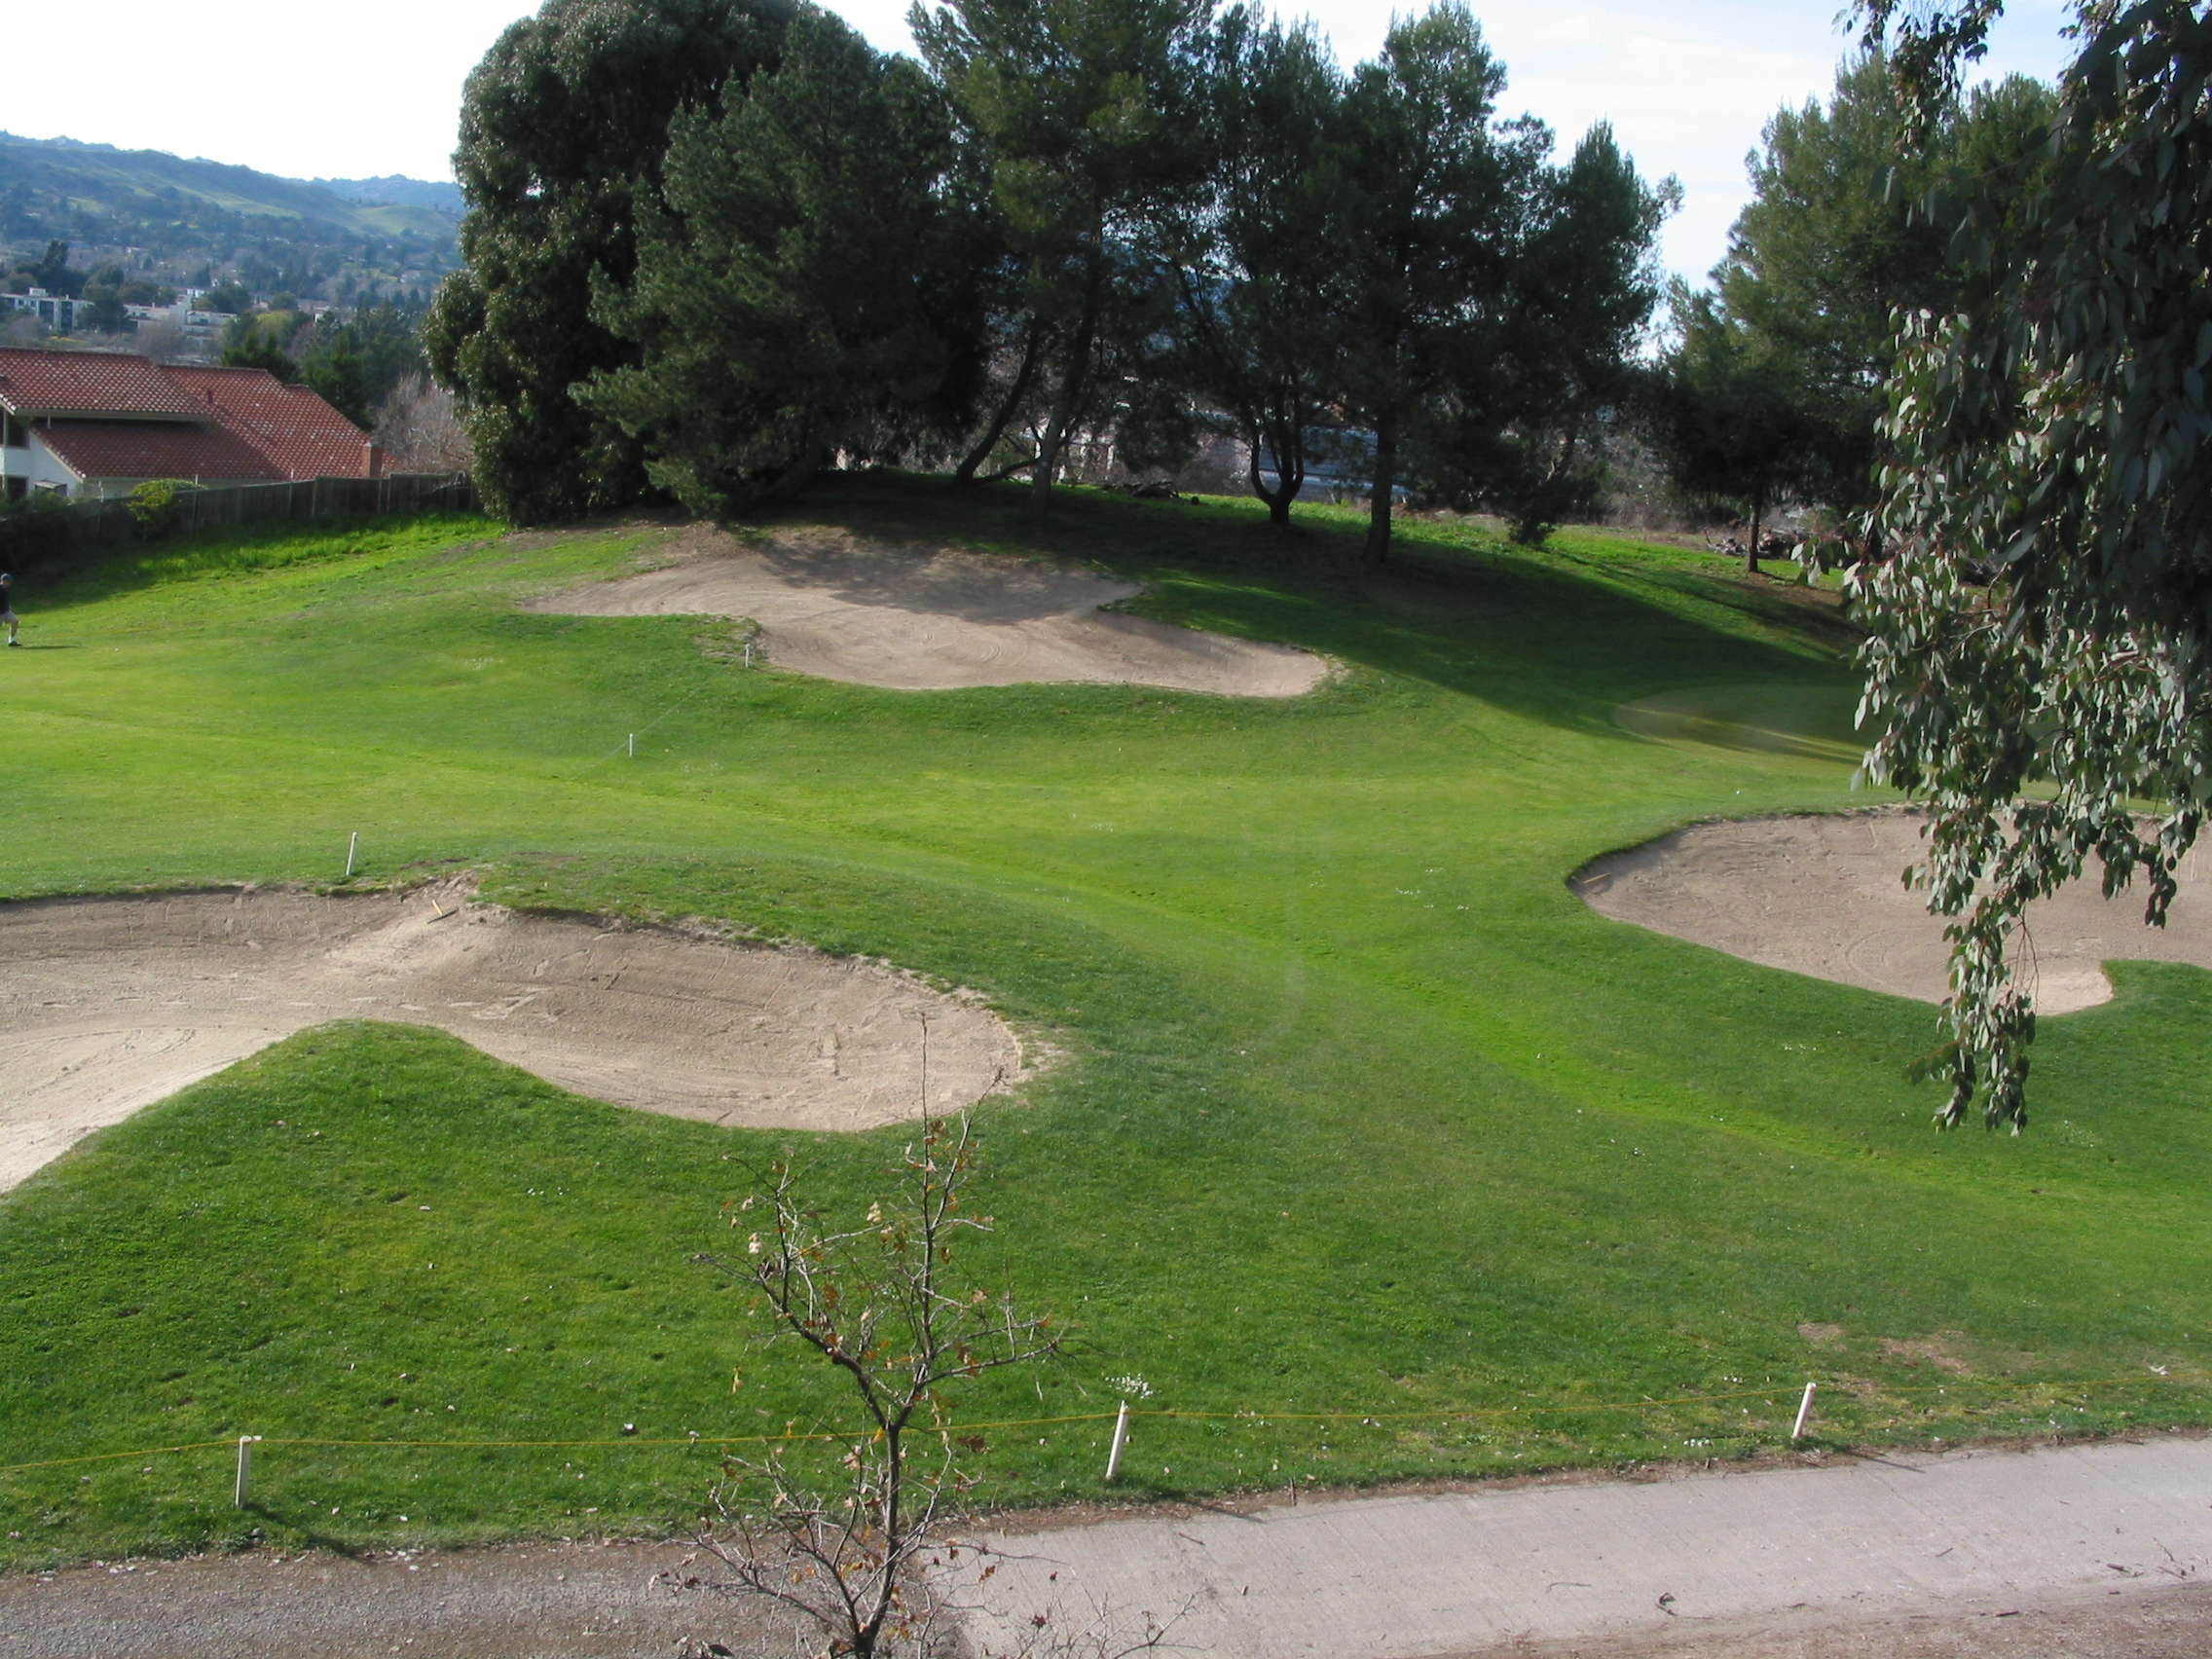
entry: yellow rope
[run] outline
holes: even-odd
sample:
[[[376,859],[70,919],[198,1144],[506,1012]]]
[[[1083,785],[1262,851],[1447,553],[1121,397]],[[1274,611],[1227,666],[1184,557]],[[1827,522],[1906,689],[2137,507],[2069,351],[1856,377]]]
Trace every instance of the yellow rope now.
[[[1634,1412],[1718,1404],[1757,1398],[1773,1402],[1795,1388],[1790,1384],[1719,1394],[1637,1400],[1632,1402],[1528,1403],[1483,1408],[1436,1408],[1399,1412],[1358,1411],[1309,1413],[1261,1411],[1210,1412],[1156,1408],[1131,1410],[1132,1419],[1266,1422],[1385,1421],[1455,1419],[1574,1413]],[[256,1443],[269,1448],[474,1450],[567,1450],[631,1447],[713,1447],[845,1441],[853,1437],[850,1432],[812,1431],[735,1436],[691,1434],[681,1437],[621,1437],[585,1440],[378,1440],[256,1437]],[[1887,1394],[1943,1393],[1982,1388],[2043,1389],[2061,1392],[2146,1382],[2142,1378],[2112,1378],[2026,1383],[1963,1379],[1940,1384],[1879,1386],[1871,1391]],[[145,1449],[0,1465],[0,1475],[43,1469],[235,1447],[235,1437]],[[1114,1419],[1118,1411],[947,1425],[949,1431],[965,1433]],[[2188,1386],[2190,1379],[2151,1379],[2150,1385]]]

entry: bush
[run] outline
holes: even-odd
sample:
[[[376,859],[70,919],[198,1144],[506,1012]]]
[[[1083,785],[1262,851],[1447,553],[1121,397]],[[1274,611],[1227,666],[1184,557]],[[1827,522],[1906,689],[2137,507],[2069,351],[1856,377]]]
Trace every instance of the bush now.
[[[197,487],[182,481],[166,479],[145,481],[134,488],[128,498],[128,508],[136,535],[142,539],[153,539],[172,534],[178,526],[178,498],[181,494]]]

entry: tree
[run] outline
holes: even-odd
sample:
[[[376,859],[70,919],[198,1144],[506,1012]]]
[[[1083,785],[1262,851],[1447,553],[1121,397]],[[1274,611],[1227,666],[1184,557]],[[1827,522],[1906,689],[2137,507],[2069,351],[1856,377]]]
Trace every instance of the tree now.
[[[1516,260],[1527,236],[1550,135],[1534,121],[1493,122],[1505,77],[1462,0],[1441,0],[1426,16],[1394,22],[1379,59],[1354,70],[1345,102],[1346,227],[1337,324],[1345,341],[1346,414],[1374,435],[1369,461],[1371,516],[1360,563],[1377,570],[1387,560],[1393,506],[1411,437],[1452,384],[1454,364],[1487,358],[1480,336],[1495,336],[1509,300]]]
[[[1752,198],[1732,229],[1728,252],[1713,276],[1724,314],[1757,341],[1758,355],[1772,363],[1788,362],[1799,401],[1799,490],[1841,518],[1872,505],[1887,382],[1897,355],[1897,312],[1950,311],[1961,294],[1963,274],[1952,257],[1947,231],[1919,207],[1936,175],[1951,167],[2006,180],[2013,193],[2027,174],[2009,166],[2052,111],[2050,90],[2019,76],[1966,96],[1951,92],[1914,117],[1879,54],[1869,54],[1839,72],[1831,100],[1776,113],[1751,168]]]
[[[641,350],[637,365],[600,373],[578,396],[584,408],[609,418],[644,446],[649,477],[697,512],[719,516],[793,496],[837,449],[897,454],[958,363],[976,351],[978,324],[953,314],[962,283],[949,256],[964,250],[948,232],[941,189],[952,160],[949,122],[937,90],[912,61],[878,54],[831,14],[804,13],[790,26],[780,66],[726,93],[720,116],[681,115],[672,126],[662,207],[647,207],[641,222],[638,274],[628,289],[603,282],[597,319]]]
[[[1051,363],[1029,369],[1050,387],[1034,447],[1030,513],[1042,524],[1063,450],[1089,411],[1124,400],[1137,413],[1159,405],[1127,392],[1157,371],[1154,347],[1173,314],[1174,280],[1152,247],[1162,213],[1197,190],[1203,176],[1201,106],[1211,0],[954,0],[932,11],[917,4],[911,18],[914,35],[986,176],[1019,270],[1022,351]]]
[[[1492,326],[1457,330],[1448,382],[1434,409],[1417,419],[1414,472],[1424,493],[1465,507],[1490,506],[1507,516],[1516,540],[1536,545],[1560,522],[1595,508],[1603,476],[1591,458],[1600,425],[1630,399],[1639,380],[1635,357],[1660,294],[1655,248],[1658,230],[1680,197],[1675,180],[1647,186],[1603,122],[1586,133],[1567,166],[1541,169],[1526,235],[1512,257]]]
[[[2108,897],[2144,874],[2146,923],[2160,925],[2175,891],[2174,867],[2200,830],[2212,770],[2212,402],[2205,380],[2212,343],[2212,17],[2184,0],[2082,5],[2079,54],[2063,76],[2048,140],[1991,176],[1953,169],[1928,201],[1963,259],[1963,291],[1953,308],[1908,315],[1883,430],[1893,451],[1872,523],[1895,541],[1895,557],[1857,569],[1853,602],[1867,626],[1865,711],[1877,733],[1868,771],[1928,803],[1930,908],[1955,919],[1946,1041],[1930,1064],[1952,1085],[1938,1121],[1955,1125],[1979,1097],[1987,1125],[2023,1126],[2033,991],[2014,976],[2007,949],[2028,903],[2080,876],[2094,852]],[[1998,9],[1992,0],[1927,6],[1903,17],[1886,0],[1862,9],[1919,111],[1940,106]]]
[[[1677,279],[1672,295],[1676,339],[1655,368],[1644,397],[1646,432],[1676,490],[1696,498],[1718,498],[1738,504],[1751,520],[1745,569],[1757,572],[1762,523],[1768,509],[1806,475],[1816,439],[1798,356],[1731,316],[1714,294],[1692,292]]]
[[[749,1232],[745,1254],[698,1258],[756,1290],[777,1337],[810,1350],[840,1374],[857,1416],[838,1439],[839,1457],[826,1472],[804,1467],[793,1454],[777,1450],[758,1464],[730,1464],[732,1488],[766,1491],[764,1514],[748,1512],[741,1489],[719,1495],[732,1530],[698,1540],[733,1570],[725,1591],[772,1600],[819,1625],[836,1652],[866,1658],[927,1632],[932,1610],[912,1571],[945,1499],[966,1488],[956,1455],[982,1449],[979,1438],[956,1435],[947,1391],[993,1370],[1041,1362],[1057,1354],[1063,1338],[1049,1317],[1018,1312],[1011,1288],[992,1293],[954,1278],[954,1251],[963,1238],[992,1232],[992,1218],[964,1210],[963,1195],[976,1171],[976,1146],[967,1121],[932,1119],[903,1160],[901,1191],[869,1207],[865,1223],[841,1228],[829,1222],[806,1198],[791,1161],[775,1163],[753,1195],[727,1208],[732,1228]]]
[[[298,384],[301,378],[300,366],[258,324],[253,316],[238,316],[225,328],[222,349],[217,358],[219,366],[262,369],[286,385]]]
[[[1248,451],[1250,487],[1281,528],[1306,480],[1316,433],[1333,423],[1343,379],[1343,347],[1330,296],[1341,270],[1342,203],[1346,184],[1339,143],[1346,82],[1310,22],[1290,28],[1240,5],[1224,16],[1216,34],[1208,188],[1178,227],[1181,330],[1187,343],[1187,382],[1199,396],[1225,410]]]
[[[198,309],[207,312],[241,315],[250,312],[252,304],[251,296],[247,289],[236,281],[224,281],[205,290],[199,301]]]
[[[625,287],[634,274],[639,204],[656,203],[670,122],[681,110],[717,110],[724,88],[773,64],[797,0],[549,0],[535,16],[511,25],[471,74],[465,90],[456,171],[470,209],[461,231],[464,267],[441,284],[424,334],[431,370],[463,403],[484,494],[498,510],[523,522],[623,506],[648,490],[643,448],[616,422],[577,404],[571,389],[597,373],[635,365],[639,348],[613,335],[591,315],[595,279]]]

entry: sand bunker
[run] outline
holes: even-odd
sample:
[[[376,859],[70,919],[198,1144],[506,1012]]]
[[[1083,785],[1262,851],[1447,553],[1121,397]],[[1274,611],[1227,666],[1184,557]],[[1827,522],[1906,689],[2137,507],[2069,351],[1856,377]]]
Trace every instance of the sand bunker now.
[[[724,1124],[855,1130],[921,1115],[926,1088],[929,1110],[959,1109],[1025,1074],[1014,1037],[990,1012],[877,968],[794,949],[746,948],[673,932],[532,916],[470,901],[451,887],[340,900],[282,890],[0,904],[0,1192],[13,1187],[81,1137],[303,1028],[337,1019],[367,1018],[432,1025],[564,1088],[622,1105]]]
[[[1291,647],[1241,641],[1098,609],[1140,593],[1138,586],[1013,559],[952,551],[887,548],[834,533],[791,532],[750,548],[719,533],[688,537],[679,561],[665,568],[533,601],[525,608],[562,614],[611,615],[701,614],[752,619],[760,626],[757,647],[779,667],[838,681],[907,690],[1070,682],[1130,683],[1219,694],[1282,697],[1310,691],[1328,672],[1321,658]]]
[[[1769,966],[1932,1003],[1948,996],[1948,947],[1942,937],[1944,920],[1926,913],[1924,894],[1905,890],[1899,877],[1923,852],[1919,819],[1903,811],[1701,825],[1592,863],[1572,880],[1573,889],[1601,913]],[[2102,899],[2093,859],[2088,878],[2029,908],[2026,945],[2014,964],[2046,1014],[2066,1013],[2108,1001],[2113,991],[2099,964],[2119,958],[2212,965],[2212,873],[2193,853],[2179,874],[2181,889],[2163,931],[2143,926],[2141,883],[2111,903]]]

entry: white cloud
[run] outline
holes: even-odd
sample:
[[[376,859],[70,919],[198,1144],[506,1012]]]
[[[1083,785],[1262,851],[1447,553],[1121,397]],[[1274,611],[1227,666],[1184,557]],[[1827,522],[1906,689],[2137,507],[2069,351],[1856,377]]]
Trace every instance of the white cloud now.
[[[247,4],[215,29],[188,19],[169,0],[112,0],[101,12],[101,47],[95,57],[71,56],[44,74],[22,72],[37,46],[16,40],[0,120],[12,131],[201,155],[294,176],[447,175],[463,78],[506,24],[529,10],[512,0],[390,0],[372,10]],[[1743,160],[1777,106],[1825,94],[1849,43],[1833,26],[1839,0],[1675,0],[1669,5],[1500,0],[1475,8],[1511,77],[1507,107],[1540,116],[1570,143],[1595,120],[1607,119],[1647,175],[1677,174],[1688,197],[1665,242],[1669,265],[1694,278],[1717,259],[1746,192]],[[2014,0],[1987,67],[2052,75],[2063,58],[2057,0]],[[1315,0],[1284,9],[1313,16],[1347,62],[1374,54],[1390,22],[1390,7],[1368,0]],[[845,0],[835,7],[882,48],[908,50],[904,0]]]

